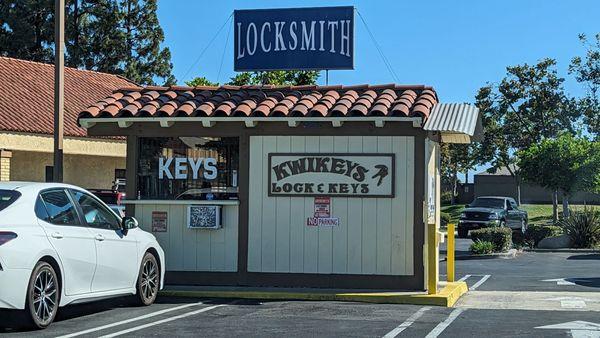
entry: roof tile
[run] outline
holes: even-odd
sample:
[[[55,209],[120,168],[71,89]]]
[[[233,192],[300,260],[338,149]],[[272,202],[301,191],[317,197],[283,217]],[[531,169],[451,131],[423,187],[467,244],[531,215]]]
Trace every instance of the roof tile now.
[[[437,101],[437,96],[433,88],[420,85],[405,85],[385,84],[371,86],[367,85],[345,86],[317,86],[313,85],[276,87],[272,86],[172,87],[150,87],[140,88],[136,91],[126,88],[109,96],[82,112],[80,117],[125,116],[143,117],[148,116],[195,116],[199,117],[222,116],[296,117],[311,116],[330,116],[334,117],[353,116],[421,116],[426,118]]]

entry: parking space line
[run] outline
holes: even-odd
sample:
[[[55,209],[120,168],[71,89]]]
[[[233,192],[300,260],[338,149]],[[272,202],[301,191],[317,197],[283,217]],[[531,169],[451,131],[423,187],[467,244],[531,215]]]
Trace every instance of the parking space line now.
[[[101,338],[110,338],[126,334],[144,329],[150,327],[162,324],[184,318],[195,315],[201,313],[209,311],[216,308],[226,306],[226,304],[220,304],[216,305],[189,312],[176,316],[164,319],[150,323],[138,326],[107,335],[102,336]]]
[[[460,314],[464,311],[464,309],[456,308],[450,314],[446,320],[438,324],[426,337],[427,338],[435,338],[439,336]]]
[[[457,281],[464,281],[472,276],[468,274],[464,276]]]
[[[408,318],[401,324],[386,334],[383,338],[393,338],[395,337],[407,328],[409,327],[419,318],[427,311],[431,309],[431,307],[423,307],[413,314]]]
[[[174,311],[183,309],[203,304],[203,302],[198,302],[196,303],[192,303],[165,309],[147,314],[137,317],[97,327],[86,330],[73,333],[57,337],[58,338],[68,338],[83,335],[113,327],[145,319],[149,318]]]
[[[481,279],[468,289],[470,290],[474,290],[478,288],[480,286],[492,276],[490,275],[484,275]]]

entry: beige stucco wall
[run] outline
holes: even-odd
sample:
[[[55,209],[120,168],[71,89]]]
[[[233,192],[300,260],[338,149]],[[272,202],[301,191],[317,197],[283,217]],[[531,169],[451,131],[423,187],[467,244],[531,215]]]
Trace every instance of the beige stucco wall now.
[[[99,156],[122,157],[126,157],[126,144],[125,140],[104,139],[77,137],[64,137],[63,148],[64,154],[95,155]],[[27,151],[53,153],[53,139],[52,135],[45,135],[24,133],[0,131],[0,149],[16,151]]]
[[[64,157],[64,182],[80,186],[86,188],[110,188],[114,179],[115,169],[125,169],[125,158],[121,157],[113,157],[65,154]],[[45,167],[53,165],[53,158],[51,153],[21,151],[13,151],[10,168],[10,180],[17,181],[45,181]]]

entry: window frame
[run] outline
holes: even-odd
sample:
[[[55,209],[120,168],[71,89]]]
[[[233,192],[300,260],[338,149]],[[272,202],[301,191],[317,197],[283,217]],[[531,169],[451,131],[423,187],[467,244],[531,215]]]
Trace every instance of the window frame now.
[[[91,229],[102,230],[117,231],[121,229],[120,226],[122,219],[109,207],[100,199],[91,193],[81,190],[71,188],[67,188],[68,192],[76,207],[80,216],[80,218],[85,226]],[[78,192],[90,198],[95,201],[108,212],[114,217],[117,222],[117,228],[106,228],[94,226],[87,222],[85,218],[85,214],[80,204],[75,198],[75,192]]]
[[[45,209],[48,216],[50,216],[46,202],[42,195],[50,192],[61,191],[65,193],[70,202],[74,207],[78,222],[78,224],[56,224],[38,217],[37,212],[35,212],[35,203],[34,206],[34,212],[37,218],[45,222],[54,226],[67,227],[87,227],[86,224],[82,218],[82,215],[78,206],[75,202],[67,188],[56,187],[54,188],[50,188],[41,190],[38,194],[38,197]]]

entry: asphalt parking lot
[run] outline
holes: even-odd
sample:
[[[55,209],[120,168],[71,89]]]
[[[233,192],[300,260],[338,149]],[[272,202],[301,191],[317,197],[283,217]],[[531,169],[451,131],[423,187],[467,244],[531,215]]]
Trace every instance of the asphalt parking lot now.
[[[7,336],[50,336],[54,337],[99,336],[171,336],[258,337],[291,336],[296,337],[330,337],[334,336],[363,337],[460,337],[477,336],[510,337],[529,336],[560,337],[581,335],[600,338],[600,255],[567,253],[524,253],[513,259],[493,259],[457,261],[457,277],[466,281],[471,290],[452,308],[405,305],[351,303],[342,302],[276,301],[269,302],[238,300],[172,298],[162,297],[152,307],[134,307],[126,298],[66,307],[60,311],[56,322],[46,330],[33,332],[13,329],[19,323],[10,318],[13,313],[0,312],[0,333]],[[443,263],[439,271],[446,271]]]

